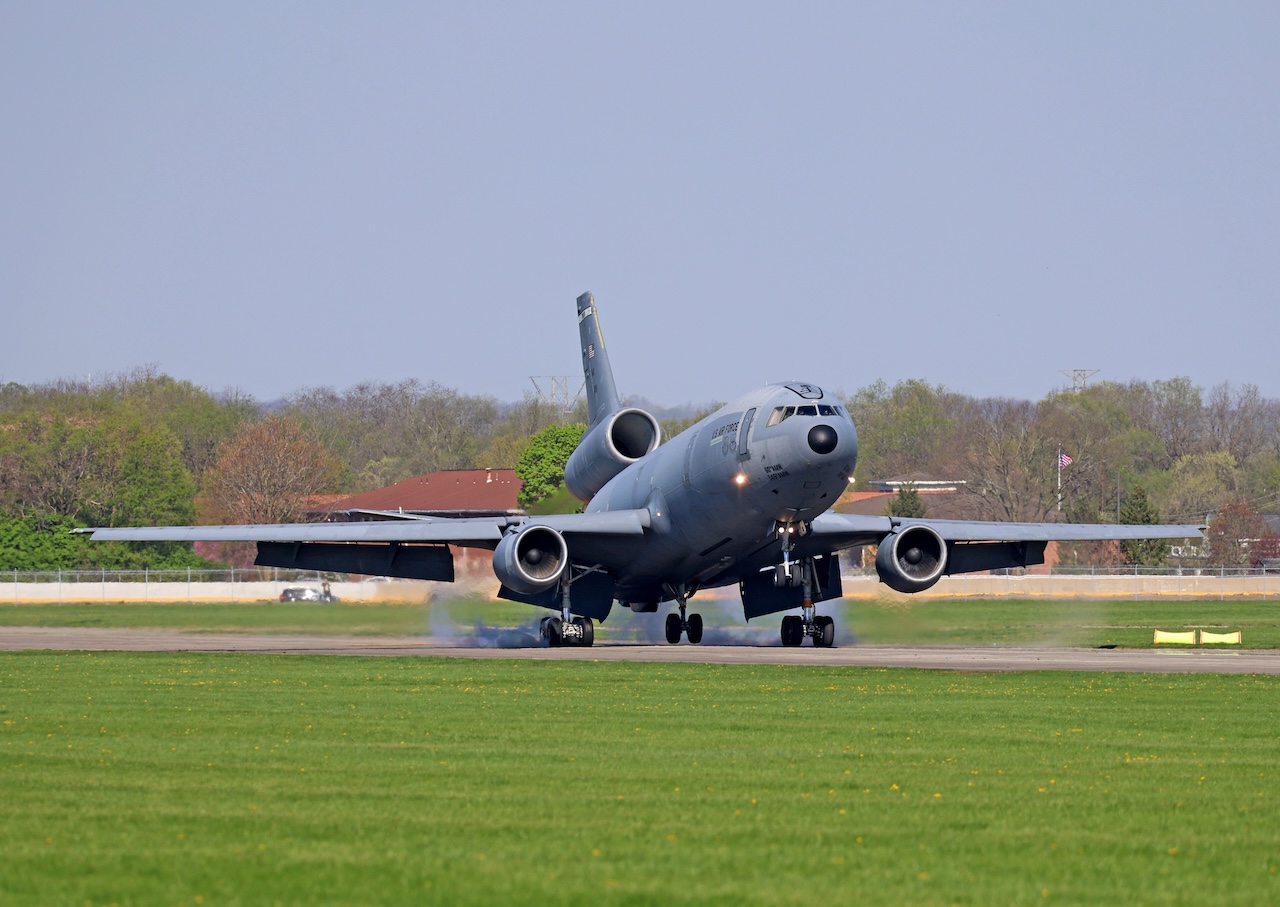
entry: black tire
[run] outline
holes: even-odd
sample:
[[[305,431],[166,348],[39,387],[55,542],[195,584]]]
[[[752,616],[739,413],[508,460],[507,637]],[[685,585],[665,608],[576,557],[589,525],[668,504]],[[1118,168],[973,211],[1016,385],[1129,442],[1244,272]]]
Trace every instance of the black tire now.
[[[545,635],[551,647],[557,647],[562,645],[563,639],[563,627],[562,620],[558,617],[552,617],[547,620],[545,626]]]
[[[700,644],[703,636],[703,621],[700,614],[695,613],[688,616],[687,636],[688,640],[691,644]]]
[[[822,647],[831,647],[834,642],[834,619],[829,616],[820,616],[815,618],[815,624],[818,634],[814,639],[815,646]]]
[[[665,634],[667,642],[672,645],[679,643],[683,631],[680,618],[677,613],[673,612],[667,615],[665,626]]]
[[[799,616],[789,615],[782,619],[781,630],[781,637],[783,646],[799,646],[803,638],[803,624]]]
[[[582,633],[580,638],[577,643],[582,646],[592,646],[594,639],[594,627],[591,619],[584,617],[575,617],[573,623],[581,628]]]

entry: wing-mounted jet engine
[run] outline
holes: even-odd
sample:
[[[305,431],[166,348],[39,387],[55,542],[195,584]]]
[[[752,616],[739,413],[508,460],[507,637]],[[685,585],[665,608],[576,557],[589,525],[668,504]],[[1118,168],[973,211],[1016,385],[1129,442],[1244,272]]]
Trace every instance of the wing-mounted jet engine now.
[[[947,544],[936,531],[924,524],[903,528],[886,536],[878,547],[876,555],[876,569],[881,581],[897,592],[913,593],[925,590],[937,583],[946,570],[948,550]]]
[[[493,559],[493,572],[505,587],[526,595],[544,591],[557,584],[564,575],[569,562],[568,546],[563,536],[553,528],[539,525],[527,525],[506,534],[497,545]]]

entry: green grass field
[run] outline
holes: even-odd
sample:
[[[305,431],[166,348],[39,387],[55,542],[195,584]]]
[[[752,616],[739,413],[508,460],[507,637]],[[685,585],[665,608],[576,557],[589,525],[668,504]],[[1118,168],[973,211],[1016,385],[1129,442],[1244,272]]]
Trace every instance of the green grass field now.
[[[876,904],[1260,904],[1280,901],[1280,788],[1276,784],[1280,678],[1070,674],[983,675],[899,670],[219,655],[18,653],[0,655],[1,902],[8,904],[364,904],[379,903]]]
[[[1175,630],[1198,628],[1242,630],[1244,648],[1280,648],[1280,602],[1197,600],[1173,601],[1084,601],[975,599],[967,600],[924,600],[892,604],[850,600],[819,609],[836,616],[841,644],[865,643],[994,645],[1045,645],[1152,647],[1154,629]],[[524,626],[531,631],[544,611],[519,604],[456,596],[424,604],[229,603],[225,604],[89,603],[0,604],[0,626],[59,626],[372,635],[466,634],[479,625],[491,628]],[[743,626],[735,601],[695,600],[692,606],[706,617],[711,642],[777,642],[778,617],[768,617]],[[618,607],[598,632],[599,640],[647,638],[661,641],[663,613],[638,616]]]

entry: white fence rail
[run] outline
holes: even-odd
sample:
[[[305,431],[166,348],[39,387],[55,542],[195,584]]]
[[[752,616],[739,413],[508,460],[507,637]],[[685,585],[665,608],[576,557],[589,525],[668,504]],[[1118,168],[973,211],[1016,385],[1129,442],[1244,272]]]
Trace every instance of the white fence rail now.
[[[1019,569],[945,577],[930,589],[915,596],[946,598],[1177,599],[1280,598],[1280,568],[1121,568],[1056,566],[1046,571],[1041,567],[1034,573]],[[888,590],[873,573],[843,577],[843,590],[846,598],[905,599],[910,597]]]
[[[931,589],[914,597],[979,598],[1063,598],[1280,599],[1280,569],[1138,568],[1058,567],[1034,573],[1016,570],[945,577]],[[67,571],[45,572],[0,571],[0,602],[176,602],[261,601],[278,599],[286,588],[299,587],[321,590],[322,574],[267,568],[245,569],[156,571]],[[426,601],[439,584],[416,581],[365,581],[332,581],[331,593],[344,601]],[[874,574],[856,573],[842,577],[846,598],[907,599],[880,583]],[[497,593],[497,582],[490,576],[468,580],[472,589],[480,595]],[[733,595],[735,590],[708,590],[711,594]]]
[[[62,571],[42,572],[0,571],[0,602],[210,602],[278,600],[287,588],[303,588],[321,592],[325,578],[319,573],[266,568],[221,570],[121,571]],[[430,584],[407,581],[367,581],[333,581],[329,592],[342,601],[419,601],[428,598]]]

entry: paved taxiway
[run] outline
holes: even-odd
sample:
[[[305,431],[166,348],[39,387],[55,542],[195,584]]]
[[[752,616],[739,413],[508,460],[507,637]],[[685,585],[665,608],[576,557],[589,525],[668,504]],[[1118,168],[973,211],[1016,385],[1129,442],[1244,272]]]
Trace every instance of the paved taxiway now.
[[[714,646],[619,644],[602,643],[589,648],[501,647],[490,645],[468,645],[426,637],[376,637],[210,633],[191,633],[157,630],[0,627],[0,650],[211,652],[314,655],[451,657],[456,658],[515,658],[554,660],[899,667],[986,672],[1037,671],[1110,671],[1160,673],[1280,674],[1280,650],[1241,650],[1229,651],[1111,650],[1056,647],[992,647],[856,645],[824,649],[742,645]]]

